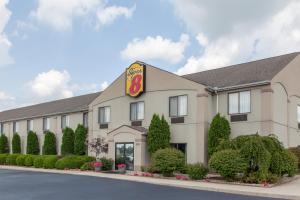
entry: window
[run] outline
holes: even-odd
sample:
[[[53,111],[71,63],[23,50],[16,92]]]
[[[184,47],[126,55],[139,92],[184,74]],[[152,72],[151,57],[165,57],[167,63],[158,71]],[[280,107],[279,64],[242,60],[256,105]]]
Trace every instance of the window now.
[[[135,102],[130,104],[130,120],[132,121],[136,121],[143,120],[144,118],[144,102]]]
[[[18,133],[19,131],[19,123],[17,122],[13,122],[13,133]]]
[[[88,126],[88,113],[86,112],[87,113],[83,113],[83,125],[86,129]]]
[[[298,127],[300,130],[300,105],[298,105],[297,108],[297,117]]]
[[[45,131],[50,130],[50,118],[43,118],[43,130]]]
[[[27,120],[27,131],[33,131],[33,120]]]
[[[110,122],[110,115],[111,111],[109,106],[105,106],[107,107],[101,107],[99,108],[99,112],[98,123],[102,124],[106,124]]]
[[[183,152],[186,158],[186,145],[187,147],[186,143],[171,143],[171,147],[176,149],[182,152],[182,154]]]
[[[64,129],[67,127],[69,127],[70,121],[69,120],[69,116],[65,115],[64,114],[61,118],[61,128]]]
[[[169,99],[169,113],[170,117],[178,117],[187,115],[187,102],[188,100],[187,95],[181,95],[183,96],[179,96],[171,97]]]
[[[4,124],[2,123],[0,123],[0,134],[3,134],[4,130],[3,132],[4,126]]]
[[[229,102],[229,106],[228,110],[229,114],[239,114],[248,113],[250,112],[251,104],[251,96],[250,91],[242,91],[244,92],[230,93],[228,97]]]

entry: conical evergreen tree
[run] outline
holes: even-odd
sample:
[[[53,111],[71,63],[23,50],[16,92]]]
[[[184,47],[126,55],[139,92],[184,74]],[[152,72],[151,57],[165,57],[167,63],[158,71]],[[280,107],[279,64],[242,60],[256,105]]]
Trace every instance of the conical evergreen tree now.
[[[1,134],[0,139],[0,154],[4,154],[9,153],[9,149],[8,140],[7,136],[3,134]]]
[[[74,154],[74,131],[70,128],[68,127],[63,130],[62,144],[61,147],[61,151],[62,155]]]
[[[38,138],[36,133],[32,131],[29,131],[27,137],[27,154],[38,155],[39,155],[40,151],[39,143]]]
[[[169,125],[164,116],[165,115],[162,115],[161,122],[161,131],[162,131],[160,148],[162,149],[170,147],[170,138],[171,136],[170,129]]]
[[[151,121],[148,132],[147,139],[147,145],[149,153],[152,154],[158,150],[159,148],[160,150],[160,138],[162,133],[161,126],[161,121],[158,115],[156,114],[154,114]]]
[[[18,154],[21,153],[21,139],[18,133],[14,133],[13,135],[12,142],[12,151],[14,154]]]
[[[54,133],[49,131],[46,131],[45,134],[44,142],[43,147],[43,155],[55,155],[57,154],[56,145],[56,137]]]
[[[79,124],[76,129],[75,131],[74,146],[74,154],[77,155],[85,155],[86,153],[86,144],[87,130],[83,125]]]

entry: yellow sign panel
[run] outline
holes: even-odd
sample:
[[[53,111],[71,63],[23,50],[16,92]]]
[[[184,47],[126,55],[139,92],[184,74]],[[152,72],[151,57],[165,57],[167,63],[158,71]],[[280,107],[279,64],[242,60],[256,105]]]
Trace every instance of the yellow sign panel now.
[[[145,89],[145,66],[138,63],[135,63],[130,66],[130,67],[126,69],[126,94],[132,97],[137,97],[143,93]]]

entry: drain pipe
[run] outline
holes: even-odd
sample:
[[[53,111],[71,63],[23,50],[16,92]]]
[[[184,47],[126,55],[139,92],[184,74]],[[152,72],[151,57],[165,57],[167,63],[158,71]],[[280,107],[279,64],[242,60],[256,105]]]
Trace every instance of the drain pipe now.
[[[216,112],[218,115],[219,111],[219,100],[218,91],[218,87],[214,87],[213,89],[215,93],[217,98],[216,103]]]

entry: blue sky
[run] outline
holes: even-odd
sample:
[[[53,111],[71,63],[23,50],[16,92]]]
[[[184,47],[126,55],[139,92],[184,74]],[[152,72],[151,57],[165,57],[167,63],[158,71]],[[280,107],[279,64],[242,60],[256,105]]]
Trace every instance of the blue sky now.
[[[167,0],[141,1],[127,0],[118,1],[100,0],[0,0],[0,72],[1,76],[0,93],[0,111],[20,106],[102,90],[125,70],[128,65],[136,60],[140,60],[172,72],[180,74],[190,73],[281,54],[298,51],[300,47],[300,2],[293,0],[267,0],[263,2],[256,0],[248,1],[229,0],[225,3],[221,1],[207,0]]]

